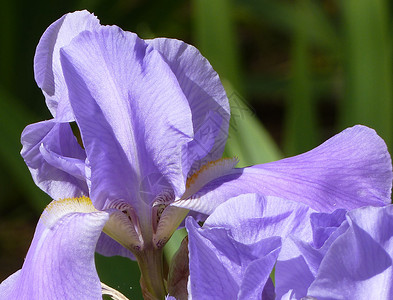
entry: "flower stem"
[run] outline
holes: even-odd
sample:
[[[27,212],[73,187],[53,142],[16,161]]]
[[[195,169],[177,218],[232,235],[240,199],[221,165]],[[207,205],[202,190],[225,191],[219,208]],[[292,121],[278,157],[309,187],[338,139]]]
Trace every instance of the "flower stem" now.
[[[163,250],[154,248],[152,244],[151,247],[147,247],[142,252],[136,253],[136,257],[138,262],[141,273],[141,277],[140,282],[144,299],[147,300],[160,300],[165,299],[166,294],[167,294],[163,278]]]

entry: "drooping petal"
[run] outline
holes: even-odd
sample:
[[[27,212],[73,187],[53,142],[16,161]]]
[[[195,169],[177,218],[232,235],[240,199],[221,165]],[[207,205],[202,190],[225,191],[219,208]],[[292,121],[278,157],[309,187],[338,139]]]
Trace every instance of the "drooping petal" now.
[[[100,26],[99,21],[95,16],[87,11],[78,11],[76,12],[67,14],[62,17],[49,26],[41,38],[36,50],[34,61],[34,68],[35,80],[44,93],[47,105],[53,116],[59,121],[73,121],[74,119],[68,98],[68,92],[65,83],[60,62],[60,48],[70,43],[71,40],[81,32],[85,30],[93,30]]]
[[[252,299],[260,297],[281,249],[281,239],[291,234],[310,239],[312,235],[309,223],[310,209],[303,205],[277,198],[265,197],[249,194],[230,199],[218,207],[211,216],[207,219],[202,228],[190,217],[186,219],[186,227],[189,233],[190,272],[189,293],[197,299],[213,299],[215,295],[221,299]]]
[[[245,194],[231,199],[219,206],[209,218],[204,222],[204,227],[217,227],[230,229],[233,237],[243,242],[257,241],[263,238],[274,236],[286,237],[290,234],[295,235],[304,240],[312,240],[312,232],[309,222],[310,216],[313,210],[302,204],[275,197],[266,197],[255,194]],[[247,228],[252,228],[249,230],[244,230]]]
[[[15,288],[15,287],[18,283],[21,273],[21,270],[18,270],[7,278],[2,282],[0,284],[0,296],[2,297],[6,297],[14,292]]]
[[[213,69],[209,62],[204,58],[196,48],[181,41],[173,39],[159,38],[146,41],[155,49],[159,51],[175,75],[183,92],[189,103],[192,114],[193,127],[195,133],[193,141],[189,143],[186,154],[183,158],[183,164],[189,164],[192,170],[198,169],[207,162],[216,160],[221,157],[226,142],[230,116],[230,111],[227,97],[218,75]],[[189,167],[184,166],[185,171],[189,169]]]
[[[101,208],[107,199],[123,199],[139,210],[141,196],[137,193],[144,178],[156,173],[161,174],[172,186],[176,195],[183,194],[185,187],[185,180],[182,170],[180,150],[190,141],[193,134],[190,108],[176,78],[159,53],[134,34],[123,31],[116,27],[102,27],[94,32],[83,32],[66,47],[62,51],[62,65],[69,92],[70,99],[81,133],[91,167],[91,196],[97,207]],[[146,203],[153,199],[141,199]]]
[[[41,217],[37,226],[33,240],[22,268],[0,285],[0,299],[38,300],[67,299],[102,299],[100,282],[94,265],[94,253],[97,241],[104,226],[109,217],[109,213],[97,211],[87,198],[55,200],[46,208]]]
[[[318,274],[315,280],[310,287],[307,294],[318,299],[372,299],[376,297],[379,299],[389,299],[393,297],[393,237],[393,206],[381,208],[368,207],[356,210],[348,213],[347,218],[350,225],[349,229],[336,240],[329,249],[320,266]]]
[[[54,199],[58,199],[68,197],[77,197],[83,195],[87,195],[88,191],[85,176],[85,153],[78,143],[68,123],[58,123],[53,120],[49,120],[27,126],[22,133],[21,141],[23,145],[21,153],[32,175],[34,182],[44,191]]]
[[[241,169],[234,169],[227,175],[213,181],[188,200],[175,202],[174,205],[198,211],[207,214],[211,213],[219,204],[236,195],[253,192],[268,195],[280,197],[303,203],[320,212],[330,212],[338,208],[344,208],[348,210],[368,205],[377,206],[382,206],[390,203],[390,196],[392,184],[392,168],[391,159],[384,141],[371,129],[360,125],[347,129],[328,140],[317,148],[300,155],[274,162]]]

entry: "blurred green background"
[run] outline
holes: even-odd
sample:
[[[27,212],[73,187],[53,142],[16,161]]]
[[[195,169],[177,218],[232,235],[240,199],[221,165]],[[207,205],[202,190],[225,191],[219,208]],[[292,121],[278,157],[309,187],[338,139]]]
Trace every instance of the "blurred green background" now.
[[[65,13],[86,8],[97,15],[103,24],[116,24],[124,29],[138,33],[141,38],[169,37],[183,40],[198,47],[209,60],[221,77],[231,102],[232,118],[225,156],[238,155],[241,166],[269,161],[307,151],[346,127],[356,124],[364,124],[374,128],[386,141],[391,150],[393,145],[392,118],[393,109],[392,88],[392,3],[387,0],[319,0],[192,0],[144,1],[140,0],[20,1],[2,1],[0,12],[0,134],[2,142],[0,148],[0,281],[21,267],[41,211],[50,199],[34,185],[28,170],[20,156],[20,133],[27,124],[51,118],[43,97],[33,78],[33,60],[35,48],[44,30],[53,22]],[[139,299],[139,275],[134,263],[122,258],[112,259],[97,257],[98,270],[103,281],[133,299]]]

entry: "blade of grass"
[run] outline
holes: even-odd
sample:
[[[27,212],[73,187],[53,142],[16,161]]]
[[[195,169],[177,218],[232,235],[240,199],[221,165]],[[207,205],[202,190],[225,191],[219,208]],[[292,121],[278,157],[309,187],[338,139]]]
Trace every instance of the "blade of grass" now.
[[[236,46],[234,31],[231,17],[231,1],[227,0],[194,0],[193,5],[195,36],[196,45],[201,52],[210,62],[219,75],[227,79],[238,91],[242,86],[241,79],[237,47]]]
[[[270,24],[278,29],[286,32],[290,35],[294,34],[297,29],[297,20],[300,18],[305,25],[304,28],[305,37],[316,46],[322,47],[337,53],[339,52],[340,39],[337,31],[330,20],[328,16],[320,5],[320,1],[307,1],[306,5],[302,5],[300,10],[296,1],[257,0],[243,0],[238,2],[238,5],[244,5],[249,8],[254,14],[256,11],[258,19],[259,19]]]
[[[388,2],[384,0],[347,0],[341,2],[342,11],[345,51],[344,71],[345,75],[345,98],[342,102],[340,118],[340,126],[344,127],[359,123],[374,127],[392,149],[392,121],[393,117],[392,80],[392,54],[391,33],[389,29]]]
[[[244,101],[244,99],[233,88],[229,82],[225,80],[223,83],[228,95],[231,108],[231,120],[229,125],[228,138],[224,154],[227,157],[239,157],[239,162],[238,167],[242,167],[257,164],[273,161],[280,159],[282,156],[280,151],[269,134],[260,122],[255,115],[254,109]]]
[[[315,105],[313,101],[312,88],[310,77],[309,56],[310,58],[309,42],[306,36],[306,29],[308,25],[304,16],[303,11],[310,1],[308,0],[298,0],[295,9],[293,16],[295,25],[293,38],[292,42],[291,59],[292,66],[291,67],[290,86],[287,98],[287,110],[285,124],[285,136],[284,147],[286,155],[295,155],[306,151],[316,146],[318,142],[317,137],[317,126],[315,110]]]
[[[228,141],[226,145],[225,155],[230,156],[239,156],[241,166],[248,165],[270,161],[278,159],[281,155],[277,147],[255,116],[251,107],[245,104],[241,97],[243,89],[241,72],[239,65],[239,59],[232,20],[232,10],[231,1],[225,0],[217,0],[213,1],[205,0],[193,0],[193,11],[195,19],[195,37],[198,47],[203,55],[210,61],[212,65],[219,74],[225,85],[232,111]]]
[[[181,243],[184,238],[187,234],[186,228],[182,228],[174,232],[174,233],[170,239],[167,243],[164,248],[164,252],[165,258],[169,266],[170,266],[173,257],[176,252],[180,246]]]

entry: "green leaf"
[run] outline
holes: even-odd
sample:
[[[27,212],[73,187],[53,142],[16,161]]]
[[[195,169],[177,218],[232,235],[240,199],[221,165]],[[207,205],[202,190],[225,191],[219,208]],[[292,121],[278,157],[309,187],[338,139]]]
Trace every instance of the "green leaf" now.
[[[182,228],[174,232],[174,233],[170,239],[167,243],[164,248],[164,256],[168,265],[171,265],[171,262],[173,257],[179,248],[182,241],[187,234],[186,228]]]
[[[251,11],[258,14],[258,19],[268,23],[278,29],[286,32],[290,35],[294,34],[297,30],[297,24],[298,20],[302,20],[305,37],[314,45],[339,53],[340,42],[339,35],[329,17],[321,6],[320,1],[288,1],[266,0],[244,0],[239,1],[238,5],[243,5],[250,8]]]
[[[143,299],[141,290],[139,282],[140,278],[140,273],[139,268],[137,262],[124,257],[116,256],[110,257],[106,257],[96,253],[95,258],[96,266],[100,281],[113,288],[121,292],[125,296],[131,300],[134,299]]]
[[[226,78],[235,88],[239,90],[241,86],[241,77],[239,63],[239,57],[235,41],[236,40],[232,22],[232,5],[230,0],[193,0],[195,37],[197,47],[201,52],[209,61],[220,76]]]
[[[239,166],[261,163],[278,159],[281,155],[276,145],[256,117],[254,111],[251,106],[247,105],[242,96],[243,92],[242,78],[239,63],[239,58],[232,21],[232,5],[231,1],[223,0],[217,0],[213,1],[205,0],[194,0],[193,4],[195,20],[195,31],[197,46],[200,51],[210,62],[221,78],[224,83],[231,106],[231,117],[228,141],[226,145],[225,156],[237,156],[240,160]]]
[[[239,157],[239,162],[238,167],[242,167],[257,164],[278,160],[282,156],[278,148],[269,134],[256,117],[254,109],[244,101],[244,100],[231,86],[226,80],[224,83],[226,89],[231,108],[231,120],[229,126],[228,138],[224,154],[227,157]]]
[[[316,111],[313,99],[313,92],[312,83],[310,77],[310,44],[306,36],[306,29],[309,24],[304,17],[303,9],[311,1],[307,0],[296,1],[296,5],[293,16],[293,23],[295,24],[292,42],[291,57],[291,63],[290,86],[287,97],[287,110],[285,124],[285,153],[288,155],[295,155],[304,152],[313,148],[318,145],[317,132]]]
[[[342,102],[340,121],[340,126],[344,127],[359,123],[373,127],[384,138],[388,145],[392,148],[392,118],[393,109],[392,86],[392,43],[388,12],[389,8],[388,1],[382,0],[347,0],[341,2],[344,31],[343,39],[345,46],[344,74],[345,78],[345,97]]]

